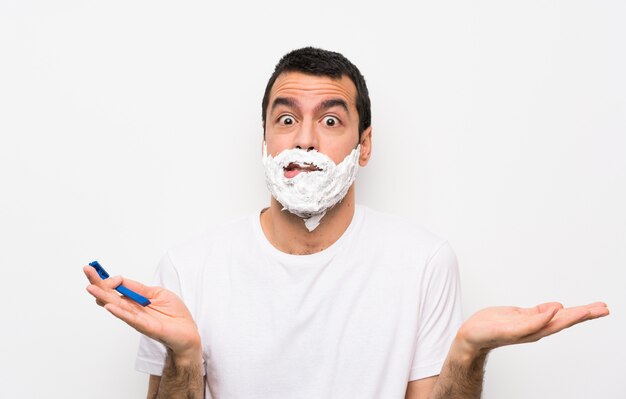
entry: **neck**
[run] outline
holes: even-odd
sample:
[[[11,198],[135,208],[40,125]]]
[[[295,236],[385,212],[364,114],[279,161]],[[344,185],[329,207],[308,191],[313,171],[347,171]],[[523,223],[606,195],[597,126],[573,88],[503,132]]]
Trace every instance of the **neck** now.
[[[266,237],[274,247],[283,252],[296,255],[307,255],[319,252],[327,248],[339,239],[349,226],[353,218],[355,205],[354,185],[353,183],[343,200],[330,209],[321,220],[320,225],[310,233],[304,223],[303,219],[287,211],[282,211],[282,205],[272,197],[270,207],[261,214],[261,226]]]

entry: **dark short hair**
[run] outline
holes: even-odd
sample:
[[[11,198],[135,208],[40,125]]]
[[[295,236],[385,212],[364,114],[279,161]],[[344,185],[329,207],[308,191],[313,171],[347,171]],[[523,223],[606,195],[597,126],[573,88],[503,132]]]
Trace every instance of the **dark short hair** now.
[[[271,90],[276,80],[280,74],[287,72],[299,72],[319,76],[326,76],[335,79],[341,79],[342,76],[347,75],[355,85],[357,91],[356,106],[359,118],[359,138],[365,129],[371,125],[371,107],[369,95],[365,80],[363,76],[355,65],[340,53],[334,52],[312,47],[304,47],[290,52],[283,56],[276,66],[274,71],[267,84],[262,102],[262,117],[264,133],[265,136],[266,114]]]

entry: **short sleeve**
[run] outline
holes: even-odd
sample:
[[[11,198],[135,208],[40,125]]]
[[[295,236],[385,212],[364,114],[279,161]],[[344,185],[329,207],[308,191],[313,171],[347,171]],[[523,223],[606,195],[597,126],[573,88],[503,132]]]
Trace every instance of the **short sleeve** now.
[[[422,280],[420,309],[419,314],[419,325],[417,335],[416,349],[409,378],[410,381],[439,375],[453,340],[462,322],[460,280],[456,255],[447,240],[439,246],[427,262]]]
[[[166,353],[166,349],[164,345],[141,334],[138,352],[135,365],[136,370],[153,375],[161,375],[165,363]],[[171,260],[169,253],[163,257],[158,266],[153,281],[153,285],[165,288],[181,296],[180,282],[178,274]]]

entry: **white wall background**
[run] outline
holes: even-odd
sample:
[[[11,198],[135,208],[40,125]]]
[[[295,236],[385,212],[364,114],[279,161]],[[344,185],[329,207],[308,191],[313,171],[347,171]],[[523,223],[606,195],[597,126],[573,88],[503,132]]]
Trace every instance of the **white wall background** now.
[[[157,262],[168,248],[193,237],[210,225],[258,210],[268,202],[260,165],[260,102],[266,81],[282,54],[307,44],[340,51],[358,65],[368,81],[373,102],[374,156],[358,180],[358,201],[381,210],[401,214],[450,239],[458,254],[462,272],[466,316],[485,306],[505,304],[527,306],[554,299],[571,306],[604,299],[611,306],[612,316],[580,326],[535,344],[499,349],[490,356],[484,398],[625,398],[626,233],[626,8],[624,1],[426,2],[410,3],[350,1],[280,2],[53,1],[0,0],[0,279],[0,398],[142,398],[147,378],[133,370],[138,334],[96,306],[86,291],[81,266],[96,258],[111,272],[149,282]]]

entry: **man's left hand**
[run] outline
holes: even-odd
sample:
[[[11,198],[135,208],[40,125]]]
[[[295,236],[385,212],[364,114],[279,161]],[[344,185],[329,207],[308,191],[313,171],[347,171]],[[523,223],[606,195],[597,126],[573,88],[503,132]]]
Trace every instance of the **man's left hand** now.
[[[582,306],[564,308],[562,304],[555,302],[550,302],[530,308],[508,307],[491,307],[479,311],[469,318],[462,326],[457,335],[457,343],[461,343],[463,351],[474,356],[484,353],[501,346],[533,342],[582,322],[606,316],[610,313],[606,304],[602,302],[597,302]]]

